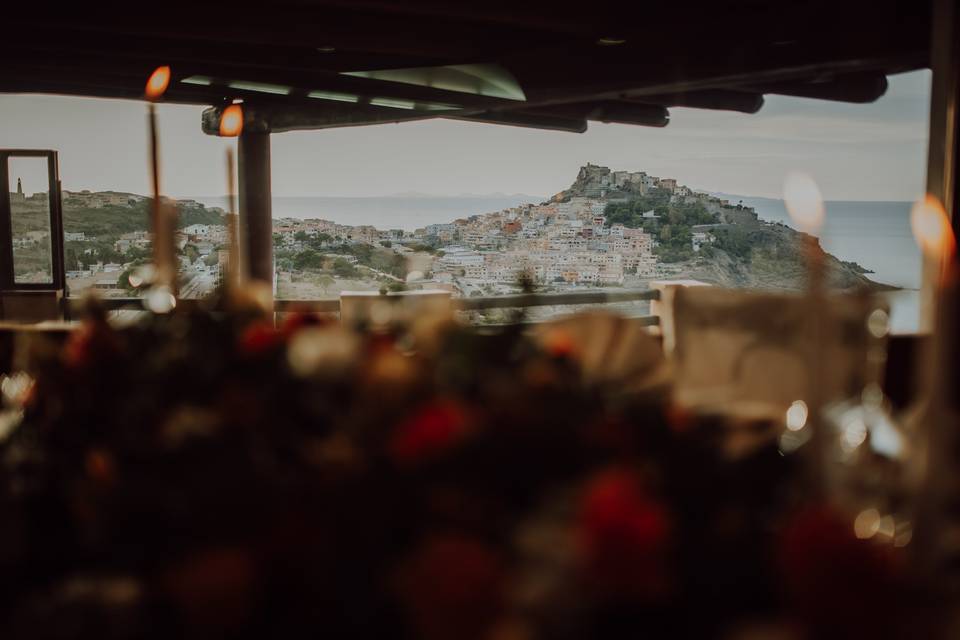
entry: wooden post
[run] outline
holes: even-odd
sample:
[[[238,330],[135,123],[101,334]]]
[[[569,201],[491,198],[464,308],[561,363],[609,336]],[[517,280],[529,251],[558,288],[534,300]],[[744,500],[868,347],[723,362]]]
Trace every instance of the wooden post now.
[[[956,285],[939,286],[941,265],[925,259],[921,306],[921,331],[932,331],[931,339],[917,348],[925,350],[917,357],[918,364],[931,363],[928,374],[918,367],[916,398],[921,399],[916,415],[920,447],[914,455],[924,457],[914,462],[920,470],[913,541],[911,545],[919,561],[919,566],[933,586],[942,589],[952,597],[958,594],[958,573],[955,569],[956,543],[947,537],[960,521],[956,514],[955,506],[960,498],[957,481],[960,476],[960,460],[958,456],[956,389],[957,366],[955,361],[958,344],[956,313],[958,289]],[[960,96],[960,46],[956,21],[958,17],[954,0],[934,0],[931,43],[932,80],[927,171],[927,192],[941,201],[954,229],[960,228],[960,209],[957,166],[960,130],[958,103]],[[945,614],[954,630],[960,623],[960,613],[951,607]]]
[[[250,278],[270,285],[272,290],[273,277],[270,142],[270,133],[245,131],[239,136],[239,213],[242,250],[241,267]]]
[[[958,30],[955,22],[959,17],[953,0],[934,0],[933,5],[933,15],[931,41],[932,84],[931,88],[927,172],[927,192],[940,200],[951,220],[955,232],[960,231],[960,214],[957,203],[958,194],[957,187],[958,138],[960,89],[960,42],[957,42]],[[931,330],[933,323],[934,293],[929,285],[933,280],[933,274],[924,273],[924,287],[921,306],[921,328]]]

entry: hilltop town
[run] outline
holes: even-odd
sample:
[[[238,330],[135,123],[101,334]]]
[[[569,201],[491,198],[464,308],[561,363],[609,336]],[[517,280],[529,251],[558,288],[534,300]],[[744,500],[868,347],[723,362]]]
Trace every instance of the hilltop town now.
[[[277,296],[289,298],[324,298],[349,289],[445,288],[460,296],[496,295],[518,291],[521,280],[547,291],[608,287],[645,288],[652,279],[691,278],[722,285],[785,289],[801,289],[804,276],[799,233],[783,225],[761,221],[754,209],[642,171],[617,171],[590,163],[582,167],[571,186],[548,200],[434,224],[412,231],[340,224],[323,218],[274,220]],[[84,191],[64,193],[68,280],[75,291],[93,286],[110,295],[128,295],[131,289],[127,277],[132,268],[149,260],[148,199],[134,194]],[[191,200],[179,200],[180,227],[176,238],[186,293],[200,296],[216,287],[225,258],[226,232],[222,210]],[[874,286],[862,268],[825,254],[831,285],[840,288]],[[15,232],[17,248],[24,255],[44,243],[44,227]],[[25,195],[13,193],[22,207],[36,207],[46,194]]]
[[[412,281],[428,280],[434,285],[448,286],[458,295],[491,295],[515,291],[521,278],[550,291],[574,287],[644,286],[651,279],[680,272],[668,263],[678,255],[695,256],[706,246],[715,242],[714,227],[758,220],[754,210],[694,191],[672,179],[654,177],[643,172],[611,171],[607,167],[583,166],[571,188],[542,203],[534,203],[431,225],[409,232],[397,229],[383,231],[370,226],[350,226],[319,219],[284,219],[275,222],[278,266],[286,259],[295,259],[307,251],[319,252],[333,244],[362,244],[388,246],[402,253],[413,248],[419,253],[429,252],[431,258],[421,270],[414,270]],[[672,220],[679,223],[666,242],[660,232]]]

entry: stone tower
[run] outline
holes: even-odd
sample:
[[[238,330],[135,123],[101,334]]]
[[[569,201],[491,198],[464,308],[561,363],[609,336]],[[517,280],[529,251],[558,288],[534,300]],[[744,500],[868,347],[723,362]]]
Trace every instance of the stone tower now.
[[[22,187],[22,183],[20,178],[18,178],[17,183],[17,189],[16,193],[10,193],[10,201],[12,202],[21,203],[25,201],[25,197],[23,193]]]

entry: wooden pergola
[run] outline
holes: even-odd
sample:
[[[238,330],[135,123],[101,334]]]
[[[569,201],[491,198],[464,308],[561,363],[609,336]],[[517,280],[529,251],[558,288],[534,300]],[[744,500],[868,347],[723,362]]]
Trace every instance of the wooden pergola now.
[[[953,0],[678,0],[668,3],[603,1],[570,5],[553,0],[458,2],[431,0],[280,0],[273,2],[198,3],[175,0],[144,8],[89,7],[77,4],[54,13],[7,15],[0,50],[0,93],[50,93],[111,98],[141,99],[145,79],[157,65],[170,65],[174,73],[165,101],[209,106],[202,119],[203,132],[216,135],[220,111],[232,102],[243,101],[245,121],[240,143],[240,211],[251,276],[271,278],[270,133],[438,118],[583,132],[591,120],[661,127],[669,123],[669,108],[678,106],[754,113],[762,108],[765,94],[786,95],[856,103],[872,102],[885,93],[888,74],[930,67],[934,70],[928,190],[943,199],[950,213],[955,209],[957,69],[956,16]]]

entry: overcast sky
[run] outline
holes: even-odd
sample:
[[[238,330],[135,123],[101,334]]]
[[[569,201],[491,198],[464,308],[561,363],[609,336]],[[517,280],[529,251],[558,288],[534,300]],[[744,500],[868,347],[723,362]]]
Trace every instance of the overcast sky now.
[[[770,96],[760,113],[752,115],[689,109],[671,109],[671,122],[665,129],[593,123],[584,135],[440,120],[276,135],[272,137],[273,195],[369,196],[411,192],[439,195],[515,193],[549,196],[569,185],[581,165],[587,162],[674,178],[694,188],[753,196],[779,197],[785,172],[800,168],[814,175],[827,199],[868,200],[913,200],[923,191],[930,75],[925,71],[892,77],[888,94],[869,106]],[[59,151],[64,188],[148,192],[145,106],[139,102],[46,96],[4,95],[0,97],[0,148],[51,148]],[[199,107],[160,105],[164,192],[176,197],[224,194],[224,157],[227,141],[201,134]],[[25,178],[25,191],[34,191]]]

